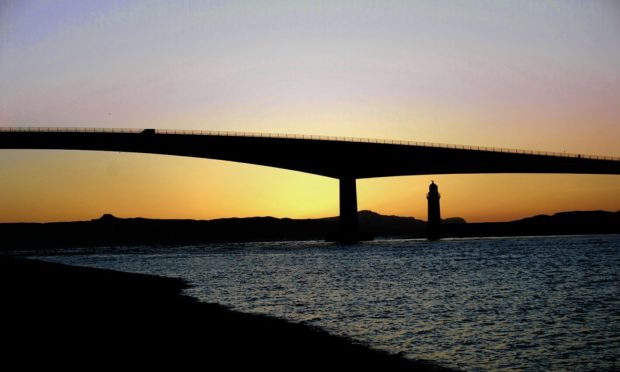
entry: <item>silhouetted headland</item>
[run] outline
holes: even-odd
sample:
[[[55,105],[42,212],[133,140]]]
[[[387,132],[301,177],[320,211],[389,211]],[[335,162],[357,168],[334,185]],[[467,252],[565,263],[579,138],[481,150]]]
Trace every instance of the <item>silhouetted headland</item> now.
[[[319,329],[270,317],[240,313],[216,304],[201,303],[180,293],[188,285],[181,279],[168,278],[72,266],[0,256],[4,361],[16,361],[21,369],[40,362],[47,366],[79,366],[88,370],[93,366],[123,366],[192,368],[230,370],[240,367],[259,369],[295,370],[302,369],[318,370],[332,367],[349,370],[388,370],[437,371],[448,370],[420,361],[413,361],[357,344],[346,338],[333,336]]]
[[[567,235],[604,234],[620,234],[620,211],[615,212],[601,211],[575,211],[557,213],[553,215],[540,215],[510,222],[469,223],[465,224],[442,224],[444,237],[465,237],[520,236]]]
[[[329,234],[337,234],[339,230],[338,217],[315,219],[297,219],[266,217],[232,218],[202,221],[192,220],[170,220],[135,218],[120,219],[106,213],[101,218],[89,221],[50,223],[0,223],[0,237],[3,249],[70,247],[116,245],[161,245],[194,244],[215,242],[274,241],[299,240],[322,240]],[[467,237],[590,234],[620,234],[620,212],[591,211],[586,212],[564,212],[549,216],[544,215],[511,222],[485,223],[468,223],[462,218],[449,218],[440,221],[443,237]],[[410,217],[386,216],[369,211],[362,211],[358,214],[360,230],[376,237],[395,238],[426,238],[427,222]]]

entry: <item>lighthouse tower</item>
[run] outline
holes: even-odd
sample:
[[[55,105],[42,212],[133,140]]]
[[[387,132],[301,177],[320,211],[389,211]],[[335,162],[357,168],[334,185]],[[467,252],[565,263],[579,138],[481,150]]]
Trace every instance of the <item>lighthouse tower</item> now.
[[[430,240],[436,240],[441,238],[441,226],[440,205],[439,198],[440,200],[440,195],[438,191],[438,187],[433,180],[429,187],[429,191],[427,195],[428,205],[428,214],[427,237]]]

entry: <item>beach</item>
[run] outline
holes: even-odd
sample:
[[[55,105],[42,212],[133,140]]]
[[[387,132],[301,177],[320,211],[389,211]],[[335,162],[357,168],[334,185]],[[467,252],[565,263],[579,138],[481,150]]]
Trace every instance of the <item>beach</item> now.
[[[415,361],[369,348],[342,337],[333,336],[319,329],[270,317],[236,312],[216,304],[202,303],[181,293],[189,284],[179,279],[72,266],[4,256],[0,260],[2,282],[4,337],[8,342],[4,349],[8,357],[19,359],[23,365],[42,362],[46,365],[65,365],[78,364],[85,360],[103,365],[148,366],[203,367],[207,369],[252,368],[288,369],[333,367],[351,369],[364,368],[390,370],[440,371],[445,369],[423,362]]]

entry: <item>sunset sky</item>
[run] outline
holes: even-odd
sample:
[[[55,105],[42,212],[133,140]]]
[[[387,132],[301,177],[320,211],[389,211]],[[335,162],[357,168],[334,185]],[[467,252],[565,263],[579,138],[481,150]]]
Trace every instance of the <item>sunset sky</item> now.
[[[0,5],[0,126],[152,128],[246,131],[380,138],[620,156],[620,1],[301,1],[53,1],[1,0]],[[221,217],[267,215],[298,218],[332,216],[338,213],[338,182],[332,179],[285,170],[212,160],[153,155],[97,152],[0,150],[0,222],[84,220],[108,213],[123,217],[211,219]],[[426,192],[431,179],[440,186],[443,217],[460,216],[471,222],[511,220],[537,214],[571,210],[620,210],[620,175],[437,175],[358,180],[358,209],[426,219]]]

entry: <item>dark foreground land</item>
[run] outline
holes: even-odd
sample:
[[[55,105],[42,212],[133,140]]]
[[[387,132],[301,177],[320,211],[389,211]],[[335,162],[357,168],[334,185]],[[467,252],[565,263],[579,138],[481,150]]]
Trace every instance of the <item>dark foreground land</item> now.
[[[332,336],[321,330],[268,317],[235,312],[218,305],[201,303],[180,293],[187,286],[184,280],[69,266],[3,256],[0,260],[3,354],[4,362],[13,359],[22,369],[30,364],[82,367],[86,370],[101,366],[124,367],[190,368],[198,370],[234,370],[239,367],[257,369],[316,370],[327,368],[383,370],[440,371],[445,369],[422,362],[412,361],[355,344],[344,338]]]

